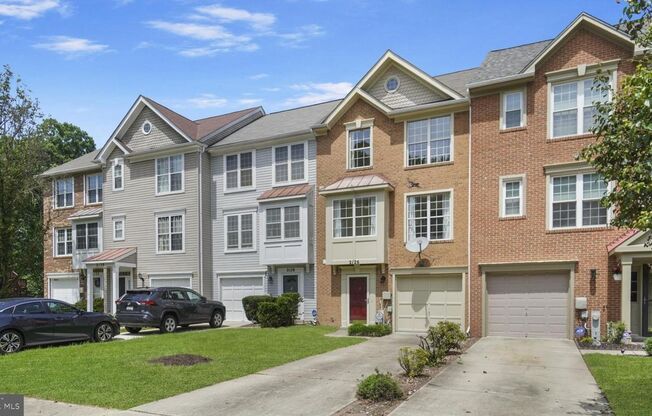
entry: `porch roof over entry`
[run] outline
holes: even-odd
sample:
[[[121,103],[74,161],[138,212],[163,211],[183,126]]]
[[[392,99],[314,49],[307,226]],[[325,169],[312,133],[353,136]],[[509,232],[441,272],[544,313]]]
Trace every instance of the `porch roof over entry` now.
[[[111,263],[118,262],[136,253],[137,251],[136,247],[127,247],[123,248],[117,248],[105,250],[98,254],[90,257],[85,260],[84,263],[89,264],[107,263]]]

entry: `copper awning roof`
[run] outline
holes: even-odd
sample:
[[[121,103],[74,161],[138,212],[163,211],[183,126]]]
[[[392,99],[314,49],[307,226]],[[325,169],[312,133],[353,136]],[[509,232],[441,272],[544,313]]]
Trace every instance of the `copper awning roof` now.
[[[260,201],[276,199],[297,198],[306,196],[311,190],[312,186],[308,184],[300,184],[302,185],[297,185],[280,187],[274,188],[264,192],[257,198]]]
[[[353,176],[344,177],[333,183],[320,189],[321,194],[344,192],[357,190],[374,189],[386,189],[393,190],[394,188],[387,178],[379,174],[369,174],[365,175]]]
[[[91,208],[78,211],[71,215],[68,219],[73,220],[77,219],[90,218],[98,217],[102,215],[103,211],[102,207],[98,207],[94,208]]]
[[[136,253],[137,249],[134,247],[127,247],[123,248],[117,248],[105,250],[98,254],[87,258],[84,261],[84,263],[110,263],[118,261],[123,259],[131,255]]]

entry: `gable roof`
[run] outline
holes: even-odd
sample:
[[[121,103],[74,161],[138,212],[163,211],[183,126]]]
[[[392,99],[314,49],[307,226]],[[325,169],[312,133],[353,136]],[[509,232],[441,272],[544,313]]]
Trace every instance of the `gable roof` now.
[[[40,177],[48,177],[87,171],[100,169],[100,167],[94,160],[100,150],[98,149],[70,161],[51,168],[41,174]]]
[[[263,116],[226,137],[217,143],[211,146],[212,148],[243,143],[303,134],[309,134],[312,132],[311,128],[322,121],[342,100],[335,100],[297,108],[270,113]]]
[[[131,153],[119,140],[133,122],[144,107],[148,107],[158,116],[190,143],[205,144],[220,131],[225,130],[240,121],[244,121],[249,117],[253,118],[264,114],[262,107],[255,107],[215,116],[196,120],[192,120],[147,97],[140,95],[112,134],[110,138],[96,156],[96,161],[104,162],[113,147],[118,146],[126,153]]]

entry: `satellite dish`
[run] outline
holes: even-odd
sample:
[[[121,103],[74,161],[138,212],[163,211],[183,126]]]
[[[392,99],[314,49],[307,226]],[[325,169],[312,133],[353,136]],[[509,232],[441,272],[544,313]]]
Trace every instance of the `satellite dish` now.
[[[406,242],[405,247],[408,251],[415,253],[419,253],[419,254],[424,250],[426,249],[429,244],[429,242],[428,238],[424,237],[417,237],[417,238],[410,240]]]

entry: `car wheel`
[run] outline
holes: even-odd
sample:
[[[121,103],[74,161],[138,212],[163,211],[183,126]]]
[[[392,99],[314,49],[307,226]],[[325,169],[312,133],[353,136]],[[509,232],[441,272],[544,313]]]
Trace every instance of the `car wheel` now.
[[[0,334],[0,354],[5,354],[14,353],[19,351],[24,347],[23,339],[20,333],[14,330],[9,330]]]
[[[176,317],[173,315],[169,314],[164,316],[162,321],[160,325],[160,331],[164,333],[172,333],[176,330],[178,323]]]
[[[142,328],[140,327],[125,327],[125,328],[128,332],[132,334],[136,334],[140,332]]]
[[[94,337],[96,342],[106,342],[111,340],[115,334],[114,333],[114,328],[109,322],[103,322],[96,326]]]
[[[223,322],[223,316],[221,312],[219,311],[214,311],[212,315],[211,319],[209,323],[212,328],[218,328],[222,326]]]

